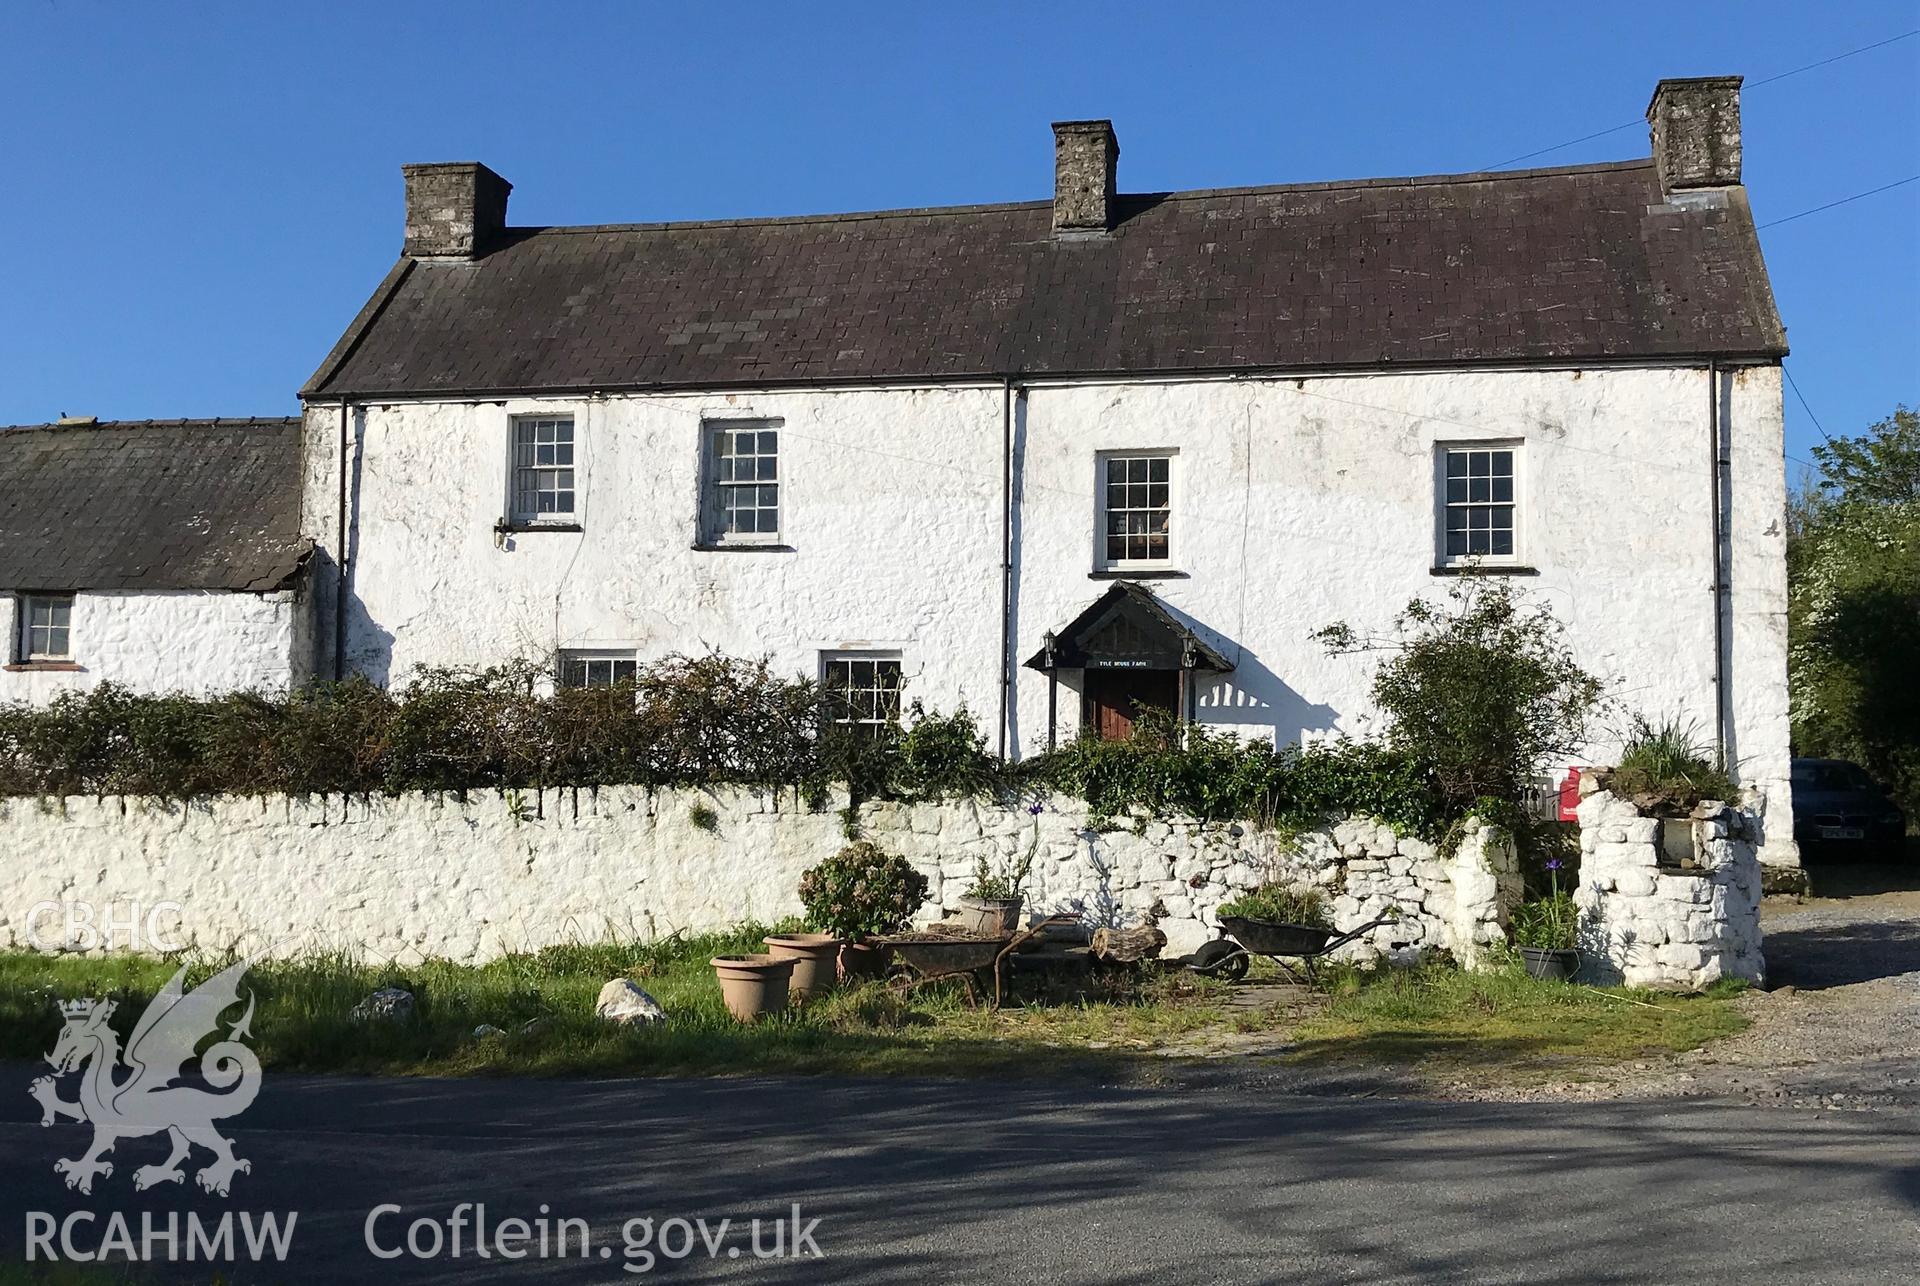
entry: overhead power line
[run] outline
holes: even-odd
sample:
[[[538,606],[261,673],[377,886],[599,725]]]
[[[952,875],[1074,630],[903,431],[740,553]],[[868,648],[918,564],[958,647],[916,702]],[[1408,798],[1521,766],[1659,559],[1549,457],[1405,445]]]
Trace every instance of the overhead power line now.
[[[1894,181],[1873,189],[1846,197],[1787,216],[1757,225],[1761,229],[1771,227],[1844,205],[1915,182],[1920,180],[1920,173]]]
[[[1749,90],[1773,83],[1920,35],[1920,27],[1891,37],[1782,72],[1748,84],[1744,87]],[[1485,166],[1481,170],[1496,170],[1512,164],[1645,124],[1644,120],[1637,119],[1573,139]]]
[[[1824,440],[1831,446],[1832,440],[1811,408],[1799,387],[1789,367],[1782,363],[1782,371],[1800,404]]]

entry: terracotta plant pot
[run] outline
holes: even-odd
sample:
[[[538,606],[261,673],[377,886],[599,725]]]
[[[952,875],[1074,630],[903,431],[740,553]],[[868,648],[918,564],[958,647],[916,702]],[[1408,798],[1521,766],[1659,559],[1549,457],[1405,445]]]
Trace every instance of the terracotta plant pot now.
[[[713,957],[711,963],[718,977],[726,1006],[736,1019],[750,1023],[764,1016],[780,1013],[786,1008],[790,980],[794,969],[794,961],[765,954],[743,954]]]
[[[838,955],[839,977],[843,982],[878,979],[884,977],[891,958],[891,952],[883,946],[870,943],[844,941],[840,947]]]
[[[829,934],[819,933],[796,933],[766,936],[763,941],[774,958],[791,960],[793,964],[789,994],[802,999],[822,994],[831,988],[837,980],[839,955],[843,940]]]
[[[1522,947],[1520,951],[1527,974],[1536,979],[1562,981],[1572,979],[1578,972],[1580,960],[1578,952],[1570,949],[1549,949]]]
[[[958,901],[956,910],[948,916],[947,922],[969,932],[987,936],[1006,936],[1019,930],[1024,899],[1019,897],[999,899],[964,897]]]

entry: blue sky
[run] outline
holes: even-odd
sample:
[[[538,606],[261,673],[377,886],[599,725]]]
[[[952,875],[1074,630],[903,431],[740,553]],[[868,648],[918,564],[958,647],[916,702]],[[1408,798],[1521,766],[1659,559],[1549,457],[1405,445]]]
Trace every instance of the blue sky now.
[[[1661,75],[1745,74],[1746,180],[1761,224],[1920,172],[1920,36],[1762,86],[1752,82],[1920,27],[1920,4],[1298,5],[657,5],[633,3],[203,3],[9,0],[0,16],[0,152],[8,168],[0,208],[0,424],[46,420],[63,412],[111,417],[291,413],[300,386],[393,260],[401,232],[401,162],[482,159],[514,181],[514,223],[621,222],[1035,199],[1050,194],[1051,119],[1110,115],[1122,140],[1121,187],[1136,191],[1471,170],[1639,118]],[[1788,364],[1828,433],[1856,432],[1900,402],[1920,403],[1920,182],[1761,232],[1794,353]],[[1528,160],[1539,166],[1646,154],[1643,125]],[[1805,457],[1816,430],[1789,393],[1789,454]]]

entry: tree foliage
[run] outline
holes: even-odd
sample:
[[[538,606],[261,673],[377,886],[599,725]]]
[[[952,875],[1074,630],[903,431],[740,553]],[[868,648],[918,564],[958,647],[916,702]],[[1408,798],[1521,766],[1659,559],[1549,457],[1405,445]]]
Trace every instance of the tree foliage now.
[[[1390,636],[1365,639],[1343,622],[1325,628],[1316,635],[1333,652],[1379,651],[1386,654],[1373,679],[1373,699],[1387,720],[1387,744],[1414,761],[1430,765],[1449,814],[1462,815],[1483,797],[1519,804],[1537,773],[1556,760],[1577,753],[1586,741],[1589,719],[1602,694],[1602,683],[1573,660],[1563,626],[1544,603],[1529,599],[1504,580],[1468,574],[1455,584],[1445,604],[1416,598],[1396,619]]]
[[[1920,651],[1920,414],[1903,406],[1861,435],[1814,448],[1820,477],[1794,500],[1789,544],[1791,712],[1796,753],[1854,760],[1888,785],[1910,813],[1920,809],[1920,689],[1912,672]]]
[[[1920,504],[1920,413],[1901,404],[1888,418],[1873,424],[1863,436],[1838,438],[1811,449],[1821,472],[1817,485],[1821,494],[1837,500],[1901,506]]]

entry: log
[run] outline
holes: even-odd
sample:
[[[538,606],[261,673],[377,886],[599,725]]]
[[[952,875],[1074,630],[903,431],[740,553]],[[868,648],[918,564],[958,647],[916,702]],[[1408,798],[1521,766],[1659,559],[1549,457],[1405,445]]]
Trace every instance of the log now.
[[[1130,963],[1156,958],[1167,943],[1167,936],[1154,923],[1130,929],[1100,928],[1094,933],[1091,944],[1091,953],[1096,959],[1109,963]]]

